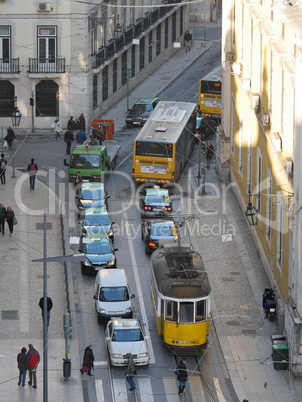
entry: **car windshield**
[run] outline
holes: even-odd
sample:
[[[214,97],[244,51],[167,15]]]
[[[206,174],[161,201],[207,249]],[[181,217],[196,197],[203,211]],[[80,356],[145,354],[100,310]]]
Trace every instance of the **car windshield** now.
[[[157,225],[151,227],[150,235],[153,236],[173,236],[173,229],[174,227],[170,225]]]
[[[113,333],[112,340],[112,341],[119,342],[126,342],[141,341],[144,339],[141,331],[138,327],[134,329],[115,329]]]
[[[152,110],[152,108],[151,104],[135,104],[132,108],[130,112],[131,115],[135,116],[139,116],[143,115],[147,112],[153,111]]]
[[[122,286],[118,287],[102,287],[100,290],[99,300],[101,301],[110,302],[115,302],[128,301],[129,299],[129,295],[128,288],[125,286]]]
[[[152,204],[152,203],[156,204],[163,203],[170,203],[170,199],[169,196],[157,195],[147,195],[145,199],[145,202],[148,203]]]
[[[104,190],[102,189],[84,189],[86,190],[82,190],[81,198],[84,200],[99,200],[104,199]]]
[[[100,214],[92,215],[94,214],[90,214],[85,216],[84,223],[85,226],[99,226],[108,225],[110,224],[109,217],[107,214]]]
[[[70,168],[75,169],[96,169],[100,167],[100,157],[99,155],[81,154],[72,154],[71,157],[70,164]]]
[[[106,242],[100,242],[86,243],[85,248],[85,253],[88,254],[109,254],[113,252],[110,244],[107,240]]]

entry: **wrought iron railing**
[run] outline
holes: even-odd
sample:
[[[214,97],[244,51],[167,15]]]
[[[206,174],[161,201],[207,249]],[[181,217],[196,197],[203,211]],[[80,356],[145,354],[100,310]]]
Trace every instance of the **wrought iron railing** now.
[[[20,73],[19,62],[19,58],[0,58],[0,74],[18,74]]]
[[[29,58],[29,73],[65,73],[66,71],[65,62],[65,58]]]

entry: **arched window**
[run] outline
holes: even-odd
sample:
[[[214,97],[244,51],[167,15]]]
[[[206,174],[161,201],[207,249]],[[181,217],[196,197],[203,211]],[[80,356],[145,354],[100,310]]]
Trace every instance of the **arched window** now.
[[[14,105],[15,87],[14,86],[10,81],[4,80],[0,82],[0,117],[10,117],[12,114],[13,109]]]
[[[59,116],[59,100],[57,100],[57,93],[60,87],[52,80],[44,80],[39,82],[36,86],[36,117],[51,116]]]

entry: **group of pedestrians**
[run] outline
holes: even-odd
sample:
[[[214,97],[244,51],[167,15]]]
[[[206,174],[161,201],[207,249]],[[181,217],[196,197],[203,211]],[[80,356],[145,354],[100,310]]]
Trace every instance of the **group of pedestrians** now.
[[[38,365],[40,361],[40,357],[39,353],[32,344],[28,344],[29,351],[24,347],[22,348],[20,353],[17,356],[17,361],[19,372],[19,378],[18,385],[25,386],[27,370],[29,373],[29,379],[28,384],[33,386],[33,388],[37,388],[37,379],[36,372]]]
[[[2,203],[0,203],[0,230],[3,236],[5,235],[5,221],[7,222],[9,229],[10,233],[10,237],[13,233],[13,228],[14,224],[17,224],[17,220],[15,216],[14,212],[11,207],[7,207],[6,209]]]
[[[70,155],[71,149],[71,145],[74,140],[79,144],[83,144],[87,139],[86,130],[86,123],[84,113],[81,113],[79,117],[74,118],[71,115],[67,124],[67,130],[64,135],[64,140],[66,143],[66,155]],[[61,138],[62,126],[61,120],[57,116],[52,126],[55,132],[55,140],[59,139]]]

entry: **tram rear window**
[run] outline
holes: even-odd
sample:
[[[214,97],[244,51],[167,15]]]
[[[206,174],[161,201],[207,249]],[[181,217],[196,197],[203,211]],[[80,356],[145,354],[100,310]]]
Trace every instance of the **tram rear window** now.
[[[138,156],[142,156],[161,157],[172,158],[173,144],[162,143],[158,142],[144,141],[137,141],[136,144],[136,155]]]
[[[190,302],[183,302],[181,303],[180,304],[180,315],[179,322],[194,322],[194,303]]]
[[[206,316],[206,303],[203,299],[202,301],[196,302],[196,321],[200,321],[205,320]]]

